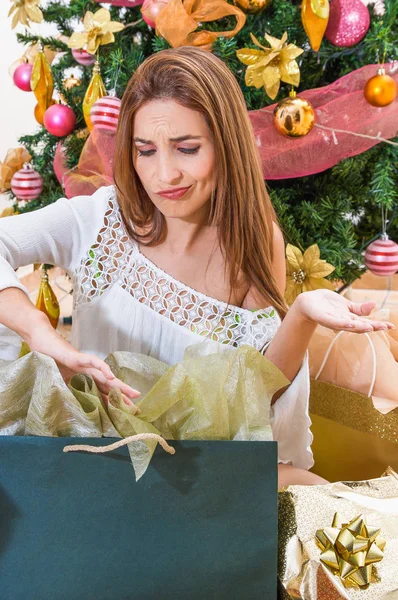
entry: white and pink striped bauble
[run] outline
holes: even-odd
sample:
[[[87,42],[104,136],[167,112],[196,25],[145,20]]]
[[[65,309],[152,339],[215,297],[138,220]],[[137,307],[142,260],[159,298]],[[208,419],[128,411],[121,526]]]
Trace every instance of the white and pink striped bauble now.
[[[23,168],[16,172],[13,176],[11,182],[11,190],[19,201],[28,201],[36,199],[41,194],[43,187],[43,180],[40,174],[34,170],[30,164],[26,163]]]
[[[366,266],[373,274],[381,276],[389,276],[395,274],[398,270],[398,244],[388,238],[387,234],[383,234],[381,238],[371,243],[366,249],[364,257]]]
[[[111,131],[116,131],[120,112],[121,100],[115,96],[104,96],[96,101],[91,108],[90,118],[94,126],[99,129]]]
[[[96,60],[96,57],[85,50],[83,49],[72,49],[72,54],[77,63],[78,63],[84,66],[90,66],[94,64]]]

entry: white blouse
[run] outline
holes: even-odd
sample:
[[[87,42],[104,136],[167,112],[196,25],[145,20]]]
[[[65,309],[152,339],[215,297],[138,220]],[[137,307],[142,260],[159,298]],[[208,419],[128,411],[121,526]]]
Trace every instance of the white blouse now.
[[[182,360],[185,350],[189,345],[203,342],[210,353],[218,343],[236,346],[248,344],[261,351],[273,337],[280,324],[280,318],[273,307],[252,311],[232,306],[207,296],[178,281],[159,268],[142,254],[126,232],[121,216],[114,186],[101,187],[91,196],[80,196],[69,200],[64,198],[41,210],[0,220],[0,290],[11,287],[17,287],[28,293],[20,283],[14,269],[34,263],[54,264],[65,269],[73,279],[74,301],[72,335],[72,344],[83,352],[93,353],[104,359],[111,352],[121,350],[142,353],[172,365]],[[312,466],[310,419],[308,413],[309,385],[309,372],[306,358],[294,381],[271,408],[271,421],[274,440],[278,441],[279,461],[306,469]],[[19,348],[9,346],[13,334],[3,328],[0,339],[0,358],[12,359],[17,357]]]

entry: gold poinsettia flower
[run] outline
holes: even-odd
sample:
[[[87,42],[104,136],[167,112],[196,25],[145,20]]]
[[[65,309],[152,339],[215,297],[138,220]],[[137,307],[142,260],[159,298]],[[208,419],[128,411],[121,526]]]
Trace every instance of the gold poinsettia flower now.
[[[18,23],[22,24],[29,27],[31,21],[39,23],[43,20],[43,16],[42,12],[39,7],[40,0],[11,0],[12,5],[8,14],[9,17],[14,13],[12,21],[12,28],[14,29]]]
[[[68,47],[76,49],[84,48],[87,52],[93,55],[97,52],[99,46],[114,42],[115,39],[113,34],[124,29],[124,26],[121,22],[111,21],[110,13],[107,9],[101,8],[95,13],[89,11],[85,14],[83,23],[84,25],[84,32],[77,32],[73,33],[68,42]]]
[[[303,254],[300,249],[290,244],[287,244],[286,251],[286,265],[287,271],[285,299],[290,306],[300,293],[322,288],[333,290],[335,289],[332,283],[325,278],[335,270],[335,267],[324,260],[320,258],[320,251],[317,244],[310,246]]]
[[[253,34],[250,34],[254,44],[260,48],[259,50],[255,49],[245,48],[241,49],[236,52],[238,58],[243,64],[248,65],[245,76],[245,81],[246,85],[258,88],[264,86],[267,95],[273,100],[278,93],[281,81],[296,86],[300,84],[300,69],[295,59],[305,51],[292,44],[287,44],[287,33],[285,32],[280,40],[267,34],[264,37],[270,45],[270,49],[261,45]]]

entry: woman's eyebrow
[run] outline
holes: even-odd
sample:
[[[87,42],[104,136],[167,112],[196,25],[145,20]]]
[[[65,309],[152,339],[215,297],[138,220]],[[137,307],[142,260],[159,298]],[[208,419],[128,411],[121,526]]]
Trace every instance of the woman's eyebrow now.
[[[189,135],[185,135],[174,138],[169,138],[170,141],[175,142],[180,142],[191,139],[202,139],[203,136],[197,135],[187,134]],[[135,137],[133,141],[145,144],[152,144],[154,143],[150,140],[144,139],[139,137]]]

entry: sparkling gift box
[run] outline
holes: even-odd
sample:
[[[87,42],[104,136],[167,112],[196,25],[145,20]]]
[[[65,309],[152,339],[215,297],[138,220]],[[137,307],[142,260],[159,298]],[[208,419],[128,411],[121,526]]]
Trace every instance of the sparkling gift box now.
[[[354,482],[343,482],[314,486],[290,486],[279,493],[279,546],[278,569],[283,591],[282,598],[307,600],[391,600],[398,597],[398,476],[390,467],[384,476],[376,479]]]

